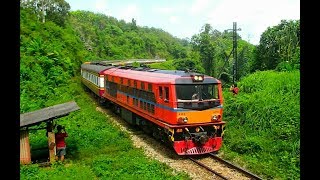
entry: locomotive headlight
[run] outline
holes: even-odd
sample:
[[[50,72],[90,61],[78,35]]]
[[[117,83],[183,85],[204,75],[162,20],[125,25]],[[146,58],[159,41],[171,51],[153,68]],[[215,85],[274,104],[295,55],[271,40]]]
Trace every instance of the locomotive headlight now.
[[[204,75],[191,75],[192,80],[195,82],[202,82],[204,79]]]
[[[187,123],[188,122],[188,118],[186,117],[179,117],[178,119],[178,123]]]
[[[220,121],[221,119],[221,115],[213,115],[212,117],[212,121]]]
[[[183,120],[184,123],[187,123],[188,122],[188,118],[186,117],[184,117]]]
[[[212,116],[212,120],[215,121],[217,121],[218,117],[217,119],[217,115],[213,115],[215,116]]]

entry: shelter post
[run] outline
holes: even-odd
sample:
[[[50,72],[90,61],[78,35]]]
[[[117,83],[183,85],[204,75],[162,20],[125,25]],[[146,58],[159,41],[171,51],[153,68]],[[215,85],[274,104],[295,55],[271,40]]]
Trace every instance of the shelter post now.
[[[31,162],[31,156],[29,140],[29,134],[28,129],[24,130],[21,130],[20,133],[20,163],[23,164],[30,164]]]

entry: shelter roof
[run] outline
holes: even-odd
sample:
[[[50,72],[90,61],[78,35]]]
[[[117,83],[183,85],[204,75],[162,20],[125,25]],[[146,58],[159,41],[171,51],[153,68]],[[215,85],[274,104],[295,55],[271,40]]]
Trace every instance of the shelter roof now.
[[[42,122],[47,121],[65,116],[69,114],[70,112],[75,111],[80,109],[80,107],[73,101],[65,103],[64,103],[48,107],[38,110],[22,114],[20,114],[20,129],[21,127],[32,126],[38,124]]]

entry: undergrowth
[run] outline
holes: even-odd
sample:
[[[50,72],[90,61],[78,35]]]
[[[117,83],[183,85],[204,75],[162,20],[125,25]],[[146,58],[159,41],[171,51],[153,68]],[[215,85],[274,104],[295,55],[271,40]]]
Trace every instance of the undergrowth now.
[[[224,107],[224,119],[227,123],[222,150],[225,157],[231,159],[268,179],[300,179],[300,71],[287,72],[261,71],[250,75],[237,82],[240,90],[238,95],[234,96],[226,89],[223,90],[225,100]]]

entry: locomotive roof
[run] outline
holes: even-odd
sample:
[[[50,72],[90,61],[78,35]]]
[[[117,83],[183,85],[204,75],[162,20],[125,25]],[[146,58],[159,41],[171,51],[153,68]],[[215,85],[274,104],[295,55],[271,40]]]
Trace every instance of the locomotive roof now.
[[[191,81],[190,79],[190,75],[203,75],[198,73],[182,71],[180,70],[160,70],[158,69],[140,68],[116,67],[115,68],[109,69],[102,72],[104,74],[108,74],[127,78],[132,79],[144,81],[148,81],[154,83],[169,83],[173,84],[182,83],[186,83],[189,81],[185,81],[181,80],[177,81],[177,79],[181,79],[185,77]],[[205,75],[204,76],[205,78],[203,82],[204,83],[219,83],[221,82],[212,77]]]

